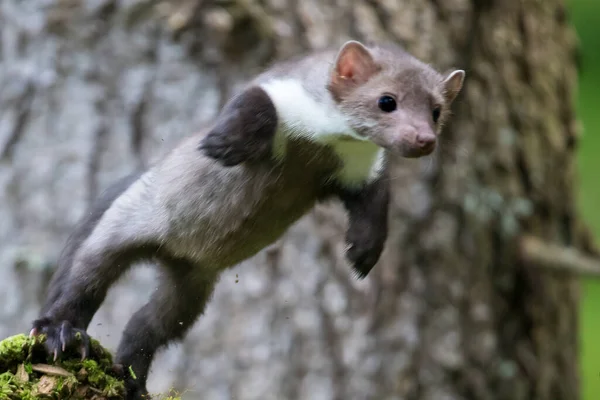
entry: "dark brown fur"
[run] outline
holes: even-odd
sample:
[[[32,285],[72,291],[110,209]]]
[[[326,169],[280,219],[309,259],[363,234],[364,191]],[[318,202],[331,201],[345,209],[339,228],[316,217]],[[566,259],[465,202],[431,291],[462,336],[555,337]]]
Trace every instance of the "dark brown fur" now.
[[[257,87],[251,87],[238,95],[226,104],[210,134],[202,143],[201,149],[205,151],[206,155],[219,160],[226,166],[236,165],[242,162],[252,162],[258,160],[263,160],[271,157],[271,145],[277,126],[277,115],[267,94],[261,89]]]

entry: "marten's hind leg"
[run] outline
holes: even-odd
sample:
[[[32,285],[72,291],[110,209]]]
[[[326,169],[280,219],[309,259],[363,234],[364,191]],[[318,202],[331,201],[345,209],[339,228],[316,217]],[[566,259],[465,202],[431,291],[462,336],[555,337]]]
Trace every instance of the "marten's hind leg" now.
[[[83,342],[79,342],[83,358],[87,355],[89,339],[85,332],[91,320],[103,301],[111,285],[136,261],[153,257],[158,247],[156,240],[157,232],[143,216],[138,215],[136,208],[132,208],[131,204],[139,203],[139,197],[143,195],[143,184],[137,181],[119,197],[121,189],[113,187],[113,194],[109,189],[109,197],[114,197],[114,201],[93,211],[98,215],[87,219],[88,225],[82,224],[75,233],[82,233],[81,237],[73,237],[63,253],[58,269],[49,287],[47,298],[39,318],[33,322],[32,335],[47,334],[45,345],[49,353],[54,354],[55,359],[69,347],[77,344],[76,334],[80,335]]]
[[[54,274],[48,286],[45,300],[40,314],[44,315],[48,310],[60,297],[65,284],[68,279],[73,263],[75,254],[92,233],[103,216],[117,198],[125,192],[133,183],[137,181],[143,172],[135,172],[116,181],[105,190],[101,194],[78,222],[69,237],[60,255],[58,262],[58,267]]]
[[[33,324],[31,335],[46,334],[45,348],[56,359],[69,347],[79,345],[82,358],[86,357],[89,352],[89,338],[86,331],[91,320],[103,302],[110,287],[122,274],[126,272],[134,261],[141,259],[155,251],[156,247],[143,244],[139,244],[123,247],[116,243],[103,243],[100,247],[98,242],[94,242],[94,247],[83,246],[73,259],[73,266],[67,272],[63,272],[60,280],[56,280],[53,289],[54,297],[44,306],[44,312]],[[80,337],[80,341],[76,340],[77,333]]]
[[[217,277],[212,273],[203,273],[192,264],[184,260],[178,259],[162,259],[161,263],[164,270],[159,280],[158,287],[151,297],[148,303],[135,313],[126,326],[116,354],[116,363],[125,375],[125,379],[128,393],[127,400],[137,400],[147,393],[146,388],[146,382],[149,370],[156,351],[172,342],[183,338],[189,329],[204,310],[212,293]],[[129,373],[129,367],[134,372],[135,378]]]

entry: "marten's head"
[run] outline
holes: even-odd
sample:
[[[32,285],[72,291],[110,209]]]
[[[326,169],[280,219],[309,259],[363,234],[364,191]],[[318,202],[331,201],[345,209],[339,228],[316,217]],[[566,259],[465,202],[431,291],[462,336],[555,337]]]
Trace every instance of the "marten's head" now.
[[[398,48],[392,47],[377,47],[369,48],[356,41],[349,41],[342,46],[338,53],[332,69],[328,89],[350,126],[359,136],[403,157],[418,157],[430,154],[435,149],[438,136],[444,123],[449,116],[450,106],[462,88],[465,75],[464,70],[455,70],[444,76],[431,67]]]

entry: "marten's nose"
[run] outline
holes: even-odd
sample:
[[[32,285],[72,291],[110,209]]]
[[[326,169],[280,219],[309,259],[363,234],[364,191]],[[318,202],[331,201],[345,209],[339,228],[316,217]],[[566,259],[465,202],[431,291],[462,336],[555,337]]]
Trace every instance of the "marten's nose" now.
[[[419,148],[424,152],[428,152],[432,151],[435,147],[436,143],[436,137],[434,134],[428,133],[418,133],[416,139],[416,143]]]

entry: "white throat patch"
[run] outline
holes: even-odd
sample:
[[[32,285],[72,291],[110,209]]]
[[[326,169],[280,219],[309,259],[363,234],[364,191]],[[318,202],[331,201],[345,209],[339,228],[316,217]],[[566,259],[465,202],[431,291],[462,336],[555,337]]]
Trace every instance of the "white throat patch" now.
[[[335,106],[331,98],[325,103],[320,102],[310,95],[297,79],[275,79],[259,85],[268,94],[275,106],[279,120],[279,131],[275,141],[275,155],[283,158],[283,144],[288,137],[301,137],[314,142],[331,145],[344,164],[336,177],[341,183],[351,186],[357,185],[373,179],[378,176],[384,160],[384,150],[367,139],[360,136],[351,128],[345,117]],[[344,137],[351,137],[356,140],[339,140]]]

